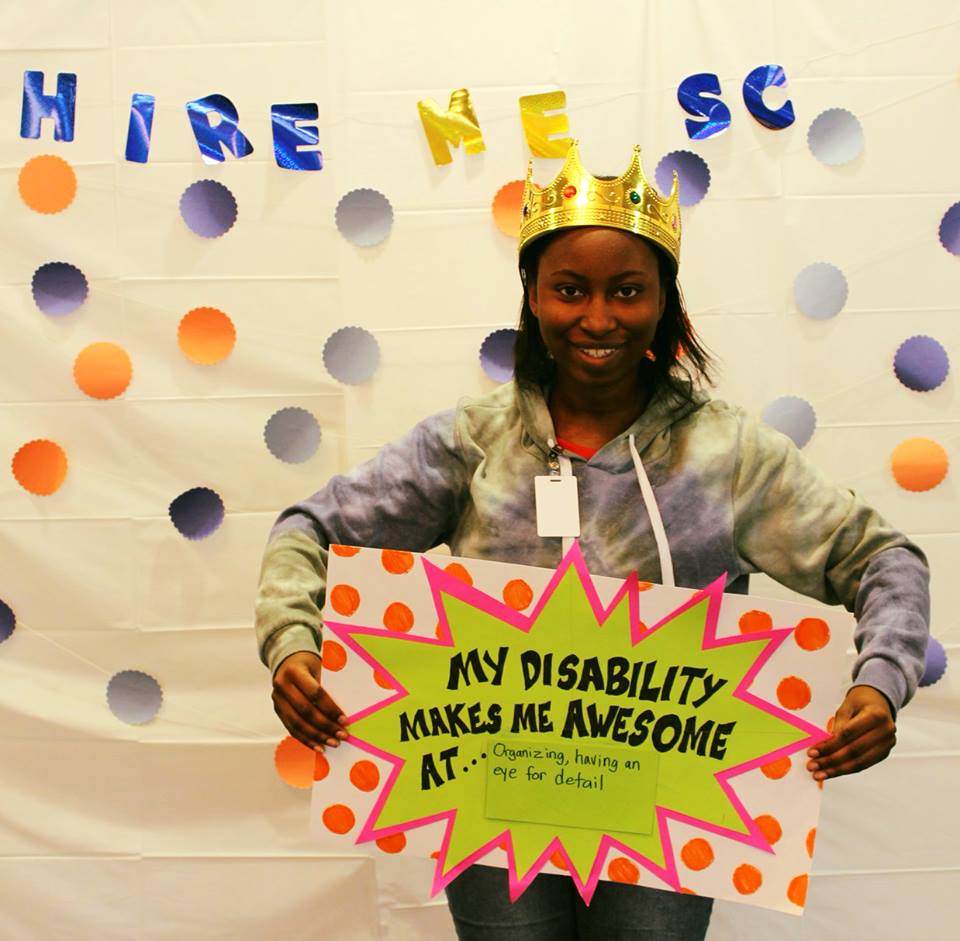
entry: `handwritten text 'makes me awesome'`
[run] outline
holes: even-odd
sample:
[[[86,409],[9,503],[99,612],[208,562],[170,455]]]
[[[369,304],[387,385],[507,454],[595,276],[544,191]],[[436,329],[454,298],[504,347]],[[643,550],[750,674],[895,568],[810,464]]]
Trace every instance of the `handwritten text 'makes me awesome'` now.
[[[699,709],[729,681],[701,667],[659,664],[657,660],[633,661],[624,657],[584,658],[571,654],[556,659],[554,654],[527,650],[516,652],[525,692],[537,686],[652,702],[673,703]],[[658,752],[675,750],[721,760],[726,752],[727,740],[737,723],[702,719],[695,714],[682,717],[675,712],[657,713],[652,709],[617,703],[608,706],[580,698],[569,699],[559,734],[564,738],[603,738],[637,747],[648,740]],[[399,716],[401,742],[429,737],[496,734],[506,727],[511,733],[552,733],[556,731],[549,701],[515,703],[506,725],[503,704],[457,703],[413,709]],[[503,646],[494,651],[474,649],[450,657],[447,689],[453,691],[476,684],[502,685],[510,648]]]

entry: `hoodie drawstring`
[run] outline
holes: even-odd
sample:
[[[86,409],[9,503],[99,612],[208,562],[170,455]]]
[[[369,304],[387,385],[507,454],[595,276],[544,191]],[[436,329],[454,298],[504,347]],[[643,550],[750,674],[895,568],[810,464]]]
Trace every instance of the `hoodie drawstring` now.
[[[629,434],[629,447],[639,485],[647,510],[660,558],[661,576],[662,582],[665,586],[674,587],[675,583],[672,558],[666,533],[653,490],[636,447],[634,434]]]

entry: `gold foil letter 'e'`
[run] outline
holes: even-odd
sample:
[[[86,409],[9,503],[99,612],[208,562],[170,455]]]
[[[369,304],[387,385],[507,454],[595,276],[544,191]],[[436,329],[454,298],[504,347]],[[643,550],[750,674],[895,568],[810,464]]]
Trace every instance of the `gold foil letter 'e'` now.
[[[552,135],[568,133],[569,129],[568,117],[563,111],[566,107],[566,95],[562,90],[534,95],[522,96],[519,100],[522,123],[527,142],[533,155],[539,157],[565,158],[571,142],[571,138],[550,139]],[[546,115],[548,111],[561,113]]]
[[[469,91],[464,88],[451,93],[448,110],[444,111],[432,98],[418,101],[417,106],[434,161],[438,166],[453,162],[448,144],[458,147],[463,140],[467,154],[475,154],[484,151],[485,147],[478,121],[471,102]]]

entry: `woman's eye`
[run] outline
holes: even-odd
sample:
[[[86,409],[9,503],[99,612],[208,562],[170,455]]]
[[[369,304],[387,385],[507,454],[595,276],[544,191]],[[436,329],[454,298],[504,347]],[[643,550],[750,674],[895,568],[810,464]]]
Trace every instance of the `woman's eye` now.
[[[638,286],[632,285],[624,285],[619,287],[616,292],[617,296],[628,299],[637,297],[641,292],[642,289]]]
[[[561,296],[568,298],[573,298],[578,296],[582,293],[579,288],[573,285],[560,285],[557,289]]]

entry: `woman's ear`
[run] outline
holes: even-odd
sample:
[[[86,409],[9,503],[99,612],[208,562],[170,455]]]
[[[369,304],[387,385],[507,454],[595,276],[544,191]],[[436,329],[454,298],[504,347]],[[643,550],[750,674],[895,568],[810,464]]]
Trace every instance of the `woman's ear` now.
[[[538,300],[536,282],[527,285],[526,290],[528,306],[534,317],[538,317]]]

